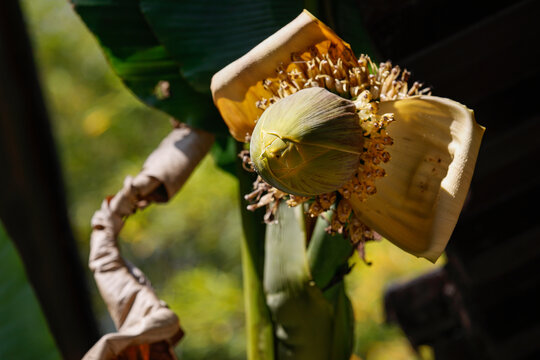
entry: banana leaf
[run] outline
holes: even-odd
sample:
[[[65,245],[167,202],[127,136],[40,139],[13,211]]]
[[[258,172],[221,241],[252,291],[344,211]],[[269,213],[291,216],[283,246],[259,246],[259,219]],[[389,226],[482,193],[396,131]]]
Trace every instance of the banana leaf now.
[[[141,100],[148,105],[158,109],[189,125],[215,133],[225,133],[226,129],[217,112],[209,96],[198,93],[190,86],[180,73],[180,65],[157,39],[141,12],[138,0],[71,0],[74,8],[88,27],[97,38],[112,68],[130,90]]]
[[[34,359],[53,360],[62,359],[47,325],[45,318],[31,286],[28,281],[19,255],[0,223],[0,280],[0,329],[0,359],[12,359],[29,360]]]
[[[238,58],[293,19],[303,9],[300,1],[278,0],[260,0],[256,1],[246,0],[185,0],[181,1],[169,0],[140,0],[141,8],[152,29],[160,41],[174,58],[182,64],[182,74],[188,81],[198,91],[210,94],[210,80],[214,73]]]
[[[209,89],[210,79],[214,73],[243,54],[292,19],[301,9],[301,3],[282,0],[244,1],[226,1],[208,0],[204,1],[142,0],[71,0],[78,14],[97,38],[115,72],[135,95],[145,103],[169,114],[181,121],[198,128],[220,134],[226,133],[226,128],[212,103]]]

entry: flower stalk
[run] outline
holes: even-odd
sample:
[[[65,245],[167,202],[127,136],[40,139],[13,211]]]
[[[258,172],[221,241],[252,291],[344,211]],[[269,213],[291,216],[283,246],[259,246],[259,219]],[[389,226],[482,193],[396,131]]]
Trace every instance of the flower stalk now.
[[[257,211],[247,210],[248,202],[242,197],[242,223],[244,236],[241,242],[241,252],[246,323],[247,358],[251,360],[274,360],[274,330],[270,312],[267,306],[263,287],[265,247],[265,228],[262,218],[261,210]],[[245,171],[240,163],[237,170],[241,194],[250,190],[253,182],[251,174]]]

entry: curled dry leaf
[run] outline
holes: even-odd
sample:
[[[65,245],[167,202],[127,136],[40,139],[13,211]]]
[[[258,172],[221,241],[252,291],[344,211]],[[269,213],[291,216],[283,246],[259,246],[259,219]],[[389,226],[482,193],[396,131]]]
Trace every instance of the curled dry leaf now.
[[[176,359],[173,348],[183,335],[178,318],[156,294],[149,281],[141,271],[122,257],[118,244],[117,238],[126,218],[138,209],[147,205],[151,202],[167,202],[180,189],[196,166],[208,151],[214,139],[214,135],[179,124],[162,142],[146,161],[141,172],[135,178],[127,177],[122,188],[115,196],[106,198],[101,207],[93,216],[89,264],[101,295],[118,330],[105,335],[88,351],[82,360],[137,359]]]

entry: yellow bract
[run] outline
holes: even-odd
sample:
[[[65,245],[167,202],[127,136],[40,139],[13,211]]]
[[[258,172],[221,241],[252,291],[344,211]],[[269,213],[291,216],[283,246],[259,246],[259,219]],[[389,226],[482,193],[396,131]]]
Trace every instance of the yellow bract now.
[[[355,58],[348,44],[343,41],[329,28],[305,10],[294,20],[258,45],[247,54],[229,65],[214,75],[211,86],[214,101],[233,136],[240,141],[245,141],[246,137],[252,133],[255,123],[263,111],[256,106],[256,102],[264,98],[270,98],[273,94],[263,87],[263,80],[277,78],[276,70],[279,66],[291,64],[291,52],[307,51],[310,47],[315,46],[322,52],[327,52],[329,43],[335,44],[337,53],[350,60]]]
[[[382,165],[388,175],[377,181],[377,193],[361,202],[353,196],[350,200],[354,210],[362,221],[403,249],[413,254],[435,261],[443,251],[452,233],[464,203],[472,176],[484,129],[475,122],[473,112],[457,102],[448,99],[431,96],[422,96],[399,100],[381,102],[379,112],[384,113],[393,113],[396,120],[387,130],[395,142],[388,150],[392,160]]]

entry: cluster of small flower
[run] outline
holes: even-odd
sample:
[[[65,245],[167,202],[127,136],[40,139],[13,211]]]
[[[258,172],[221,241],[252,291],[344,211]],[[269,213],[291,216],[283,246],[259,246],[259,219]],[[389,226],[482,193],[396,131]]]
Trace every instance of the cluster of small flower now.
[[[268,205],[266,219],[272,219],[275,208],[270,205],[285,197],[289,206],[297,206],[306,202],[310,204],[306,211],[310,216],[316,217],[334,208],[327,231],[342,234],[363,249],[363,242],[374,239],[378,236],[355,215],[348,200],[353,195],[362,201],[377,192],[376,180],[385,176],[386,172],[380,165],[390,160],[390,155],[386,147],[392,145],[393,141],[386,128],[394,119],[392,114],[377,114],[379,101],[386,101],[429,93],[430,89],[421,89],[422,85],[416,81],[409,89],[407,82],[411,73],[393,65],[388,61],[376,66],[366,54],[357,59],[348,48],[338,50],[337,45],[327,41],[304,52],[292,54],[291,62],[286,66],[282,65],[276,69],[276,78],[265,79],[262,84],[265,90],[273,95],[257,101],[256,106],[264,111],[277,101],[305,88],[314,87],[321,87],[355,102],[360,124],[364,132],[364,149],[355,175],[337,191],[310,197],[287,194],[268,185],[259,177],[254,184],[254,191],[245,197],[254,203],[248,207],[253,210]]]

